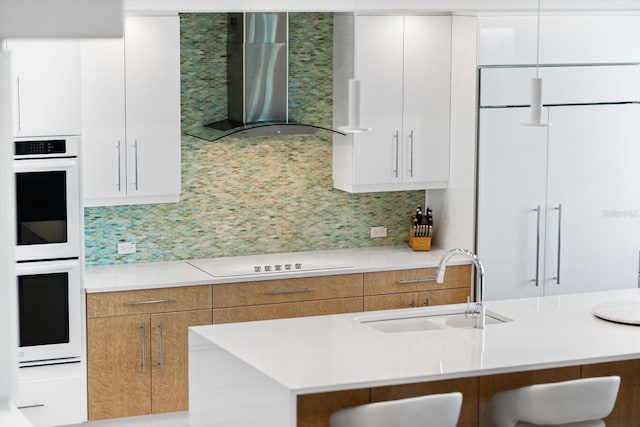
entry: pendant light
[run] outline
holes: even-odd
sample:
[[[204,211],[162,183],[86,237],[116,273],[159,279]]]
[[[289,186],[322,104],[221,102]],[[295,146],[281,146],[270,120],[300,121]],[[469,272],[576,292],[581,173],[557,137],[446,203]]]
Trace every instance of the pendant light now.
[[[538,0],[537,7],[537,26],[536,49],[536,75],[531,81],[531,94],[530,117],[529,122],[522,123],[523,125],[530,126],[548,126],[548,123],[544,123],[542,120],[542,87],[543,81],[539,74],[540,33],[541,1],[542,0]]]
[[[357,13],[358,9],[357,4],[357,0],[355,0],[353,18],[353,56],[354,60],[353,73],[354,78],[348,79],[348,121],[347,125],[338,127],[338,130],[345,133],[360,133],[370,131],[372,128],[366,128],[361,126],[361,117],[360,113],[361,101],[361,82],[357,78],[357,46]]]

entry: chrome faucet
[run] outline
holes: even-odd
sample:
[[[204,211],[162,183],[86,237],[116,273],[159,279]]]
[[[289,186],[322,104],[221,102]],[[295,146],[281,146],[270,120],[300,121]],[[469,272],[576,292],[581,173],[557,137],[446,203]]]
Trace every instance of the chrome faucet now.
[[[483,302],[484,294],[484,268],[478,257],[470,251],[465,249],[457,248],[446,251],[440,261],[436,273],[436,283],[444,283],[446,265],[450,258],[457,255],[461,255],[470,259],[473,263],[476,269],[476,279],[474,292],[476,301],[475,308],[471,309],[467,300],[467,308],[465,311],[465,316],[475,318],[475,328],[484,329],[486,324],[485,320],[486,316],[486,309]]]

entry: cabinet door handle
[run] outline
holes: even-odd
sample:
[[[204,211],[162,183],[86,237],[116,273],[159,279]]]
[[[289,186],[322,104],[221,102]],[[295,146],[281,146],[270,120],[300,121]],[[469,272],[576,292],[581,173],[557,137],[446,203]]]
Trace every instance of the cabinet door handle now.
[[[415,303],[414,300],[411,300],[410,305],[409,303],[409,307],[415,307]]]
[[[16,86],[17,106],[17,123],[18,131],[22,130],[21,129],[21,103],[20,82],[20,78],[21,77],[17,76],[16,81]]]
[[[422,305],[426,306],[429,306],[429,298],[425,298],[424,304]]]
[[[552,279],[556,281],[556,284],[560,284],[561,260],[562,233],[562,204],[558,204],[560,205],[553,209],[558,211],[558,223],[557,246],[557,267],[556,276]]]
[[[138,182],[138,141],[134,139],[134,180],[135,178],[134,186],[136,191],[138,191],[139,187]]]
[[[414,132],[412,129],[409,133],[410,151],[410,156],[409,171],[409,175],[412,179],[413,175],[414,159]]]
[[[141,331],[141,365],[141,369],[142,373],[146,373],[146,322],[142,322],[140,327]]]
[[[393,173],[395,178],[398,178],[399,174],[399,132],[397,129],[394,134],[395,146],[395,160]]]
[[[418,283],[435,282],[436,280],[436,278],[425,278],[421,279],[405,280],[401,280],[397,283],[402,284],[413,284]]]
[[[45,404],[41,403],[37,403],[33,404],[20,406],[17,406],[17,409],[21,410],[24,409],[38,408],[45,407]]]
[[[177,299],[171,298],[167,298],[165,299],[148,300],[142,301],[130,301],[125,304],[131,306],[140,305],[154,304],[165,303],[175,303]]]
[[[315,291],[315,288],[300,288],[302,289],[284,290],[272,290],[268,291],[268,294],[272,295],[287,294],[300,293],[311,292]]]
[[[118,180],[117,184],[118,192],[121,192],[122,188],[121,187],[121,142],[119,139],[116,146],[117,150],[117,168]]]
[[[161,372],[164,370],[164,362],[163,335],[163,322],[161,319],[158,325],[159,339],[159,360],[158,364]]]
[[[539,205],[532,211],[535,211],[537,215],[536,224],[536,249],[535,274],[535,278],[531,280],[537,288],[539,285],[539,277],[540,255],[541,225],[541,206]]]

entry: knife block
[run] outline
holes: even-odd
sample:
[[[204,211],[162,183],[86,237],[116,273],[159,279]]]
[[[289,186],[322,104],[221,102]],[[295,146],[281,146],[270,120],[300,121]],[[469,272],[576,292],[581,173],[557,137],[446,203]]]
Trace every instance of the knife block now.
[[[413,225],[414,224],[410,224],[409,233],[409,246],[415,251],[429,251],[431,248],[431,241],[432,237],[419,237],[415,236],[415,231]]]

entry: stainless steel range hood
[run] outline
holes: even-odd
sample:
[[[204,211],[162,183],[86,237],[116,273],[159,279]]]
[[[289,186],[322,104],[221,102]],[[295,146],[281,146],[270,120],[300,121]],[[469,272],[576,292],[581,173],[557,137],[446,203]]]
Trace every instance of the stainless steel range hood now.
[[[255,136],[312,134],[321,129],[333,131],[322,127],[298,123],[288,117],[288,13],[233,13],[228,15],[227,64],[227,81],[228,118],[186,131],[187,134],[211,141],[217,140],[228,136]]]

